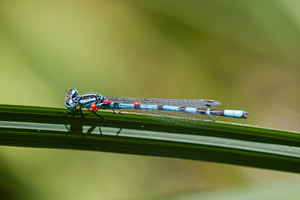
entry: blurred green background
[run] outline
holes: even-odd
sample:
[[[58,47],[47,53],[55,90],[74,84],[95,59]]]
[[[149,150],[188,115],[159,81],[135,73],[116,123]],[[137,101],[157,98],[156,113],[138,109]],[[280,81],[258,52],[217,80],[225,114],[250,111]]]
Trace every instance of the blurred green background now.
[[[63,101],[67,90],[77,88],[81,94],[91,92],[111,96],[157,97],[166,98],[206,98],[218,100],[223,103],[222,108],[247,110],[250,114],[249,119],[245,120],[218,118],[218,120],[291,130],[300,131],[300,87],[300,2],[295,0],[267,0],[239,1],[229,0],[191,1],[159,0],[145,1],[134,0],[128,1],[58,1],[14,0],[0,2],[0,104],[7,104],[64,107]],[[299,187],[300,177],[295,174],[256,169],[212,163],[96,152],[6,147],[0,147],[0,199],[158,199],[299,199],[300,195]]]

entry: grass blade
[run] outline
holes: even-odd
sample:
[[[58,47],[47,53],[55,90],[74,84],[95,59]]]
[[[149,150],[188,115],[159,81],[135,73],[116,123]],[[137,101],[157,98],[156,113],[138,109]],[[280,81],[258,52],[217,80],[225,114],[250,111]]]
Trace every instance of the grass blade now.
[[[0,105],[0,145],[30,147],[72,149],[101,151],[142,155],[158,156],[218,162],[293,172],[300,172],[300,134],[296,132],[268,129],[244,125],[217,122],[204,127],[189,127],[175,126],[155,121],[130,114],[122,114],[116,115],[109,111],[100,111],[101,115],[106,119],[102,129],[103,134],[101,136],[98,127],[100,120],[88,112],[84,112],[85,120],[82,126],[77,127],[77,131],[73,131],[69,132],[68,129],[74,130],[74,128],[81,120],[80,114],[75,117],[65,115],[60,113],[66,109],[58,108],[37,107],[27,106]]]

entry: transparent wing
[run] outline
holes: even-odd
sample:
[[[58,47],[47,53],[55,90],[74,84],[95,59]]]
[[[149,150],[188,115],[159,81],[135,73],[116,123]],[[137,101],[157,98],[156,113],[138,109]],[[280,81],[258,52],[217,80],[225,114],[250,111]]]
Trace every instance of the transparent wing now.
[[[216,106],[221,105],[221,103],[217,101],[213,100],[201,99],[174,99],[154,98],[142,98],[124,97],[106,97],[113,102],[122,103],[132,103],[139,102],[140,104],[155,105],[164,105],[179,106],[192,107],[203,108],[207,108]]]
[[[214,117],[210,115],[196,114],[181,112],[172,111],[156,110],[132,109],[125,109],[121,112],[126,113],[133,113],[139,115],[143,117],[150,118],[155,120],[162,121],[169,123],[182,125],[189,126],[201,126],[210,123],[214,122]],[[204,108],[213,107],[221,104],[220,102],[212,100],[197,99],[193,100],[179,99],[171,99],[149,98],[142,98],[120,97],[109,97],[108,99],[113,102],[122,103],[134,104],[132,103],[139,102],[140,104],[155,105],[166,105],[186,107],[191,107]]]
[[[214,116],[211,115],[195,114],[180,112],[171,111],[155,110],[132,109],[131,109],[125,109],[120,112],[122,113],[129,113],[136,114],[142,117],[148,118],[159,121],[175,124],[187,126],[201,126],[214,122]]]

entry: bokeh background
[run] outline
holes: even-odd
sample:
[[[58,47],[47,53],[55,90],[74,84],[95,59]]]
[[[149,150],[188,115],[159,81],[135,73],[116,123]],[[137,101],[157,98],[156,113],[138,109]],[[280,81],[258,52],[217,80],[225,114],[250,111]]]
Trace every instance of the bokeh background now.
[[[91,0],[85,1],[14,0],[0,2],[0,104],[8,104],[62,107],[66,91],[76,87],[80,93],[92,92],[110,96],[156,97],[167,98],[206,98],[218,100],[223,103],[222,108],[247,110],[250,114],[249,119],[245,120],[218,118],[220,120],[296,131],[300,131],[300,94],[299,90],[300,78],[300,2],[295,0],[255,0],[249,1],[227,0],[195,1],[191,0],[113,1]],[[300,199],[299,187],[300,175],[214,163],[96,152],[6,147],[0,147],[0,199],[7,199],[188,199]]]

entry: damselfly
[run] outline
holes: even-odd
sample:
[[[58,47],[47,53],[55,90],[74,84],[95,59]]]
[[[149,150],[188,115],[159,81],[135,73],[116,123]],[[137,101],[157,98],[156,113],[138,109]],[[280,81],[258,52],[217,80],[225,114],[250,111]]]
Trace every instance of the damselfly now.
[[[76,109],[79,109],[83,120],[84,118],[82,111],[84,107],[104,121],[104,118],[95,112],[101,109],[111,109],[115,113],[121,113],[114,110],[126,110],[126,112],[139,114],[143,116],[150,117],[157,120],[163,121],[167,121],[171,123],[177,123],[185,125],[197,125],[205,122],[214,121],[215,116],[222,116],[236,118],[247,118],[248,114],[247,112],[240,110],[230,110],[226,109],[224,110],[212,109],[212,108],[222,104],[219,102],[214,100],[200,99],[174,99],[152,98],[143,98],[121,97],[106,97],[99,94],[92,94],[78,95],[78,91],[75,89],[70,89],[65,100],[65,106],[75,114]]]

